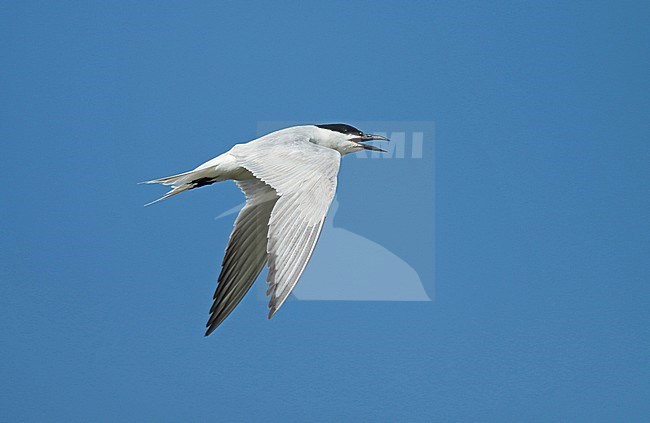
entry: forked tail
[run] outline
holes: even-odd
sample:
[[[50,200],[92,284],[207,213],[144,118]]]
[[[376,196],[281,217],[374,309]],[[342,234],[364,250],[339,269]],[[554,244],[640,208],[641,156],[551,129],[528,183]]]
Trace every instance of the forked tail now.
[[[216,182],[214,175],[214,170],[206,169],[196,169],[191,171],[175,175],[147,181],[141,182],[141,184],[160,184],[166,186],[171,186],[171,190],[161,197],[144,205],[148,206],[194,188],[207,185]]]

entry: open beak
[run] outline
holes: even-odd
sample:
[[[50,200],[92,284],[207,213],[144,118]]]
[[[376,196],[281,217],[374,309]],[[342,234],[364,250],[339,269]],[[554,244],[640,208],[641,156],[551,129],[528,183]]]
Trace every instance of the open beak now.
[[[373,151],[386,152],[386,151],[380,148],[367,144],[362,144],[367,141],[377,140],[386,141],[390,141],[389,139],[383,136],[379,135],[367,134],[363,134],[363,135],[353,140],[358,143],[365,149]]]

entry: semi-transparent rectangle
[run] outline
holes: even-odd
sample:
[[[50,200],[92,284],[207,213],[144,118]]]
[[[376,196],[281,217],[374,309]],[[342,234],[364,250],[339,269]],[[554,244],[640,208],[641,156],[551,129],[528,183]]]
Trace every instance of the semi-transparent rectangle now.
[[[435,126],[433,121],[345,121],[364,132],[386,136],[391,142],[374,142],[387,153],[363,151],[346,156],[342,160],[336,197],[332,204],[322,233],[311,260],[293,293],[294,298],[300,300],[393,301],[431,301],[434,296],[435,248]],[[310,124],[339,123],[335,121],[312,122],[292,121],[261,121],[257,127],[259,136],[290,126]],[[257,287],[258,297],[264,300],[265,286],[260,280]]]

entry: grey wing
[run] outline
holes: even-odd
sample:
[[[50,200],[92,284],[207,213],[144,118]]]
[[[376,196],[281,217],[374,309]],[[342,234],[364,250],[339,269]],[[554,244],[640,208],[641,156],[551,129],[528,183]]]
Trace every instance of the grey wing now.
[[[239,149],[232,151],[240,164],[275,190],[279,197],[270,216],[267,248],[269,264],[268,285],[267,295],[271,295],[269,306],[269,318],[273,316],[288,297],[300,278],[311,256],[321,231],[327,212],[335,193],[341,155],[334,150],[310,143],[308,139],[296,137],[292,139],[275,139],[264,142],[241,145]]]
[[[218,284],[214,297],[214,302],[210,310],[210,317],[206,325],[207,329],[206,336],[213,332],[235,308],[250,288],[267,261],[267,239],[269,219],[274,206],[278,198],[276,191],[260,180],[254,178],[236,182],[247,198],[246,204],[240,212],[235,222],[222,264],[222,269],[218,278]]]

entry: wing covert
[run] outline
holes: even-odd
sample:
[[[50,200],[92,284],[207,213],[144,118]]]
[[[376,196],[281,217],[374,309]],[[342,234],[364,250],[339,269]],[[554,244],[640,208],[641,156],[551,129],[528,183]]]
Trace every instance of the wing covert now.
[[[311,143],[307,137],[296,137],[291,139],[281,138],[273,138],[249,143],[231,151],[241,165],[275,190],[279,197],[273,208],[269,221],[268,241],[267,247],[269,267],[267,295],[271,294],[269,318],[276,312],[288,297],[300,278],[311,256],[321,231],[325,217],[335,193],[341,155],[337,151]]]

